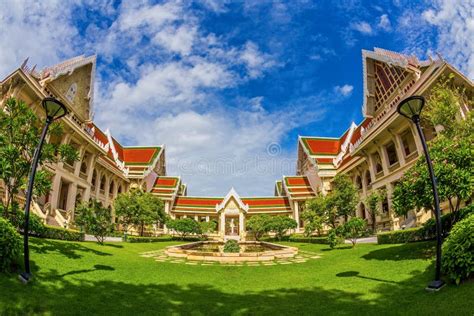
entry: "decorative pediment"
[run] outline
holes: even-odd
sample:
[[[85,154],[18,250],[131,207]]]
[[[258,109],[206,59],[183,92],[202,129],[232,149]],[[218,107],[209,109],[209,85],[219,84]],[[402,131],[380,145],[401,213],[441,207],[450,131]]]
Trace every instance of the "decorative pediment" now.
[[[88,57],[82,56],[76,57],[56,65],[43,69],[40,74],[40,83],[44,86],[52,87],[54,91],[59,93],[62,100],[68,102],[73,112],[84,120],[92,119],[92,106],[93,102],[96,62],[96,55]]]
[[[363,113],[365,117],[374,117],[395,94],[396,96],[409,81],[418,79],[420,75],[419,67],[420,63],[416,57],[404,55],[386,50],[376,48],[372,51],[362,50],[363,62],[364,98]]]
[[[247,212],[249,208],[248,204],[243,203],[243,202],[240,197],[237,193],[234,188],[231,188],[231,189],[221,203],[217,204],[216,205],[216,211],[219,212],[224,209],[228,209],[241,210],[245,212]]]

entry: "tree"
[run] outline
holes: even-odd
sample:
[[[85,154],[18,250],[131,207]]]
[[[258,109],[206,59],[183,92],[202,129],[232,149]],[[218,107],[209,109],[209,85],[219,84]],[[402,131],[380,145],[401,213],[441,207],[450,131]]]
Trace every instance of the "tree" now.
[[[358,238],[359,238],[363,237],[366,231],[366,225],[367,225],[366,221],[361,218],[357,217],[353,217],[342,225],[338,227],[337,232],[340,236],[351,241],[352,245],[352,247],[355,247]]]
[[[2,180],[7,194],[7,199],[3,214],[8,218],[10,207],[19,193],[26,193],[26,184],[31,167],[35,149],[39,143],[42,125],[43,123],[39,120],[34,112],[23,101],[19,101],[14,98],[10,98],[5,101],[3,109],[0,112],[0,180]],[[39,162],[39,166],[61,160],[75,161],[78,160],[78,153],[72,146],[64,144],[50,143],[45,144],[42,151]],[[51,187],[51,174],[45,170],[40,168],[35,177],[35,181],[34,194],[39,195],[48,193]],[[48,132],[48,136],[60,136],[62,132],[61,124],[53,123]]]
[[[283,216],[273,216],[270,221],[269,225],[269,229],[275,233],[278,240],[282,240],[281,239],[289,229],[295,229],[297,226],[297,222],[293,219],[287,216],[281,215]]]
[[[207,237],[209,233],[211,233],[215,231],[217,227],[217,223],[215,221],[211,221],[207,222],[205,221],[199,223],[200,229],[200,230],[202,237]]]
[[[271,230],[271,226],[270,228],[271,217],[270,215],[264,214],[253,215],[246,223],[246,226],[250,233],[254,235],[255,240],[258,240]]]
[[[131,225],[139,227],[140,236],[144,236],[144,230],[146,225],[162,223],[166,222],[167,217],[164,211],[164,203],[157,197],[148,192],[144,192],[140,189],[133,189],[128,192],[119,194],[114,202],[115,211],[120,223],[127,232]]]
[[[307,201],[306,201],[304,210],[301,215],[301,216],[304,221],[304,226],[305,232],[303,233],[307,236],[311,236],[316,230],[320,236],[324,224],[328,223],[329,224],[335,225],[335,220],[336,216],[332,216],[331,211],[328,206],[328,197],[321,195],[319,195]],[[331,218],[331,221],[328,220]]]
[[[354,216],[357,203],[357,190],[348,176],[343,174],[339,174],[334,177],[332,184],[332,190],[328,196],[329,201],[328,202],[329,209],[334,208],[337,216],[343,216],[346,222],[349,216]],[[333,223],[335,228],[335,219]]]
[[[462,201],[468,201],[472,196],[474,188],[474,180],[472,163],[474,156],[474,113],[466,110],[472,107],[473,101],[466,96],[464,89],[455,86],[453,82],[454,76],[452,74],[438,81],[432,89],[428,97],[423,120],[437,127],[442,126],[438,131],[437,137],[429,142],[429,149],[437,182],[440,201],[448,201],[451,213],[457,214]],[[410,210],[423,208],[429,210],[434,210],[434,203],[428,170],[424,159],[420,157],[413,167],[408,170],[394,190],[392,199],[394,208],[397,215],[406,215]],[[457,221],[456,214],[452,220]]]
[[[176,219],[168,221],[167,225],[169,229],[171,229],[178,233],[181,237],[183,239],[187,236],[191,234],[201,234],[201,228],[198,222],[197,223],[194,219],[188,218],[184,218],[182,219]]]
[[[105,237],[113,231],[114,226],[112,222],[112,216],[110,210],[102,206],[100,202],[96,200],[90,200],[92,201],[82,203],[77,207],[75,211],[75,223],[83,230],[87,233],[92,235],[98,240],[99,244],[103,244]]]
[[[366,208],[371,220],[372,230],[374,233],[376,230],[376,216],[380,214],[381,210],[381,204],[383,200],[384,200],[386,196],[386,192],[383,190],[373,190],[365,199],[364,201]]]

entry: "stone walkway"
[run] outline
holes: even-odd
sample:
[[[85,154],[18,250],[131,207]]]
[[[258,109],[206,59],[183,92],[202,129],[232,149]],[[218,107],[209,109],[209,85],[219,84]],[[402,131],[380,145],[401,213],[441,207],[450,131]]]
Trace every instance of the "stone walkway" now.
[[[321,254],[316,253],[307,251],[301,251],[293,258],[286,258],[278,259],[271,261],[258,261],[236,262],[226,262],[204,261],[199,261],[189,260],[181,258],[171,257],[166,254],[164,249],[161,250],[146,252],[139,255],[146,258],[153,258],[156,262],[165,263],[182,264],[200,266],[269,266],[281,265],[296,264],[304,263],[309,260],[313,260],[321,258]]]

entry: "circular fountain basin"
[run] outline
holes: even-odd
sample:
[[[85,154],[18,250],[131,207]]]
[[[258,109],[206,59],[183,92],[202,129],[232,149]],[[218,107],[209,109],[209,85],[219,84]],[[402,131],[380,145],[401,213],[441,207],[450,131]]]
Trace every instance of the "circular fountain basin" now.
[[[251,241],[243,242],[239,242],[240,248],[240,253],[226,253],[223,251],[224,243],[216,241],[201,241],[175,246],[170,246],[166,248],[165,252],[168,256],[173,257],[184,258],[188,260],[197,261],[237,262],[254,261],[272,261],[276,259],[287,258],[291,258],[298,254],[298,248],[286,246],[265,242]]]

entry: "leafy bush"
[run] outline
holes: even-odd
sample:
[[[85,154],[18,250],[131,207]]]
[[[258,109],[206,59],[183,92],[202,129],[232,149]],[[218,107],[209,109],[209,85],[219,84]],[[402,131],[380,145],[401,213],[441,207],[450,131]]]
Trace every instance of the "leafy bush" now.
[[[349,239],[352,243],[352,247],[355,247],[358,238],[364,237],[366,235],[366,231],[367,225],[366,221],[358,217],[354,217],[337,228],[337,233],[345,239]]]
[[[443,272],[453,281],[458,284],[463,280],[468,278],[474,270],[474,214],[471,214],[470,216],[457,223],[453,228],[449,236],[444,242],[442,252],[443,250],[442,266]]]
[[[417,241],[424,240],[424,234],[423,227],[418,227],[416,228],[410,228],[406,229],[387,232],[377,234],[377,238],[378,244],[392,244],[412,242]]]
[[[44,230],[44,225],[41,220],[37,215],[30,213],[29,220],[29,235],[36,236],[41,236]],[[18,209],[11,213],[9,219],[13,226],[21,233],[23,233],[24,227],[25,218],[25,214],[23,210]]]
[[[240,247],[237,241],[232,239],[231,239],[227,241],[226,242],[224,245],[224,249],[223,249],[225,253],[239,253],[240,249]]]
[[[103,244],[106,236],[113,231],[112,216],[110,210],[102,206],[100,202],[96,200],[92,200],[90,201],[81,203],[76,209],[75,221],[77,225],[84,229],[86,233],[94,235],[94,236],[100,244]]]
[[[128,236],[126,241],[132,243],[142,243],[161,242],[165,242],[172,241],[174,240],[172,236],[149,237],[148,237]]]
[[[21,237],[10,222],[0,217],[0,272],[8,271],[11,267],[19,258],[21,250]]]
[[[246,222],[246,226],[249,232],[254,236],[255,240],[260,240],[264,235],[270,231],[271,227],[270,225],[272,218],[270,215],[266,214],[257,214],[259,215],[254,215],[249,218]]]
[[[207,240],[205,237],[203,238],[196,236],[188,236],[183,238],[181,237],[172,236],[168,235],[164,235],[156,237],[146,237],[134,236],[128,235],[125,241],[127,242],[134,243],[140,243],[159,242],[180,241],[185,241],[189,242],[202,241]]]
[[[328,241],[328,243],[331,249],[334,249],[337,245],[339,242],[338,237],[336,231],[336,229],[333,229],[329,230],[327,239]]]
[[[44,228],[43,232],[37,237],[52,239],[56,239],[70,241],[84,241],[85,234],[82,232],[75,230],[67,229],[59,227],[45,225]]]
[[[307,237],[299,235],[291,235],[288,239],[288,241],[292,242],[307,243],[324,244],[328,244],[328,238],[326,237],[310,237],[312,236]]]
[[[281,240],[281,239],[289,229],[293,229],[297,227],[297,222],[293,219],[287,216],[273,216],[270,221],[269,224],[269,230],[275,232],[275,233],[277,240]]]
[[[172,230],[176,232],[180,235],[182,240],[184,240],[186,236],[190,235],[191,234],[200,234],[201,232],[201,228],[198,222],[197,223],[194,219],[188,218],[185,218],[181,219],[177,219],[171,220],[167,223],[167,227]]]
[[[208,221],[210,222],[203,221],[205,222],[199,222],[201,236],[204,237],[211,233],[216,231],[217,227],[217,222],[213,221]]]

